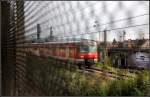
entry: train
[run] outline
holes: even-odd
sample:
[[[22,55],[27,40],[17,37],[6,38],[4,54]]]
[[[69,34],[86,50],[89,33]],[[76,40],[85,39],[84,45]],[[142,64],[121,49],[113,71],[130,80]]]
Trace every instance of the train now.
[[[84,67],[90,67],[94,64],[98,62],[98,59],[101,60],[102,53],[98,53],[98,47],[100,47],[97,41],[85,39],[81,39],[80,41],[65,41],[67,42],[61,41],[53,41],[49,42],[41,41],[42,40],[33,42],[25,43],[26,53],[27,54],[33,55],[41,57],[47,57],[54,58],[63,62],[74,64],[78,66],[79,68]],[[149,57],[147,53],[138,53],[139,52],[135,53],[134,55],[134,53],[128,56],[126,61],[121,59],[115,60],[118,62],[116,63],[115,61],[115,65],[120,64],[121,67],[124,67],[124,64],[126,64],[126,67],[143,68],[147,68],[147,67],[149,63]],[[122,63],[117,63],[120,61]],[[117,54],[116,56],[118,56]]]
[[[77,65],[80,69],[83,65],[85,67],[89,67],[98,61],[97,44],[97,42],[96,41],[88,40],[83,40],[79,41],[63,42],[51,42],[35,43],[27,43],[25,44],[26,52],[27,54],[34,55],[42,57],[50,57],[58,59],[62,61],[71,63]]]

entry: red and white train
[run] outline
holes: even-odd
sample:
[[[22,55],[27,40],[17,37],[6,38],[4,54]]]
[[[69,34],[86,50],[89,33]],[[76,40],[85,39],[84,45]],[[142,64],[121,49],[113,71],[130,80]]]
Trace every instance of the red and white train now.
[[[43,57],[50,57],[62,60],[63,61],[70,62],[79,66],[80,68],[83,65],[90,67],[93,63],[97,62],[98,58],[97,49],[97,43],[96,41],[82,40],[84,41],[80,41],[64,42],[51,42],[35,43],[26,43],[25,45],[26,49],[26,53],[29,54],[30,54]]]

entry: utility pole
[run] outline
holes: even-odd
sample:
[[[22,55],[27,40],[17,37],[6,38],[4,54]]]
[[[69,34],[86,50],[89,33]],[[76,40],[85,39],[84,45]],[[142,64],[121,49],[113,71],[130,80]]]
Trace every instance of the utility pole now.
[[[51,25],[50,30],[50,41],[54,40],[53,39],[53,29]]]
[[[123,43],[125,39],[126,32],[127,31],[123,30]]]
[[[41,30],[40,24],[37,24],[37,40],[41,39],[40,38]]]
[[[108,56],[107,43],[107,30],[105,28],[104,33],[104,48],[103,46],[104,52],[103,50],[104,54],[103,58],[104,60],[104,64],[107,65],[108,65],[108,60],[109,62],[108,58],[107,54]]]
[[[104,33],[104,46],[106,49],[107,43],[107,30],[105,28]]]

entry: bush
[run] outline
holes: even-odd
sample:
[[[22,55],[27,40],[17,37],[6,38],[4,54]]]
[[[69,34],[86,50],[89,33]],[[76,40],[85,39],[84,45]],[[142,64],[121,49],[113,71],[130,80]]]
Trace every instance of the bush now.
[[[98,95],[105,96],[134,96],[144,96],[148,94],[148,87],[149,83],[148,82],[148,78],[149,74],[147,70],[139,71],[132,73],[131,73],[128,71],[122,69],[111,67],[111,66],[100,63],[100,62],[95,64],[96,66],[106,71],[117,72],[118,76],[120,74],[124,74],[129,73],[136,76],[129,78],[125,76],[126,77],[121,77],[120,75],[119,79],[111,79],[107,76],[101,75],[103,76],[92,75],[92,76],[88,74],[84,74],[75,70],[75,71],[70,70],[65,68],[65,66],[63,67],[55,66],[55,64],[51,65],[45,63],[40,61],[41,60],[33,60],[29,58],[27,62],[28,63],[26,69],[27,70],[26,75],[28,78],[28,80],[32,80],[41,86],[42,90],[44,90],[47,94],[52,95],[56,95],[59,90],[61,92],[57,94],[60,95],[68,95],[72,96],[76,95],[93,96],[100,96]],[[55,86],[56,88],[56,89],[54,88]]]
[[[114,96],[118,95],[125,96],[130,96],[128,95],[133,96],[146,96],[148,93],[148,73],[146,71],[142,71],[144,72],[139,73],[136,78],[131,78],[133,79],[129,78],[131,79],[127,78],[118,80],[118,79],[113,81],[109,83],[109,88],[108,95],[112,95]]]

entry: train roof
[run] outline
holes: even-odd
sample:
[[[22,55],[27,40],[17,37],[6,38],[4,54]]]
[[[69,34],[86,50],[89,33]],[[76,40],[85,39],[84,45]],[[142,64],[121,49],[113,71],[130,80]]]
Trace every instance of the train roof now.
[[[96,45],[97,42],[96,41],[86,40],[83,40],[79,41],[61,41],[63,42],[58,41],[46,42],[39,42],[27,43],[25,44],[35,45],[33,44],[37,45],[41,45],[46,44],[44,45],[49,44],[89,44]]]
[[[29,42],[35,44],[48,43],[77,43],[90,42],[96,42],[97,44],[97,41],[88,39],[77,39],[65,40],[61,40],[49,41],[45,41],[41,39],[38,40]]]

